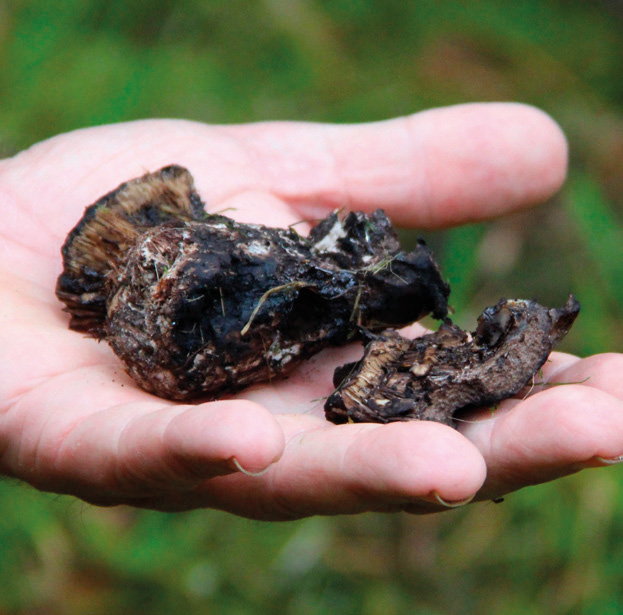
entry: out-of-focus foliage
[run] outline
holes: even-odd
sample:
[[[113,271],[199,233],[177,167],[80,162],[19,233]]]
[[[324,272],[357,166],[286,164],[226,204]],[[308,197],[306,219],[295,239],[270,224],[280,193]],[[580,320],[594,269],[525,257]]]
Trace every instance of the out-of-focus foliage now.
[[[6,155],[56,133],[89,125],[148,117],[184,117],[213,123],[281,119],[353,122],[380,119],[439,105],[481,100],[516,100],[540,106],[560,122],[570,139],[571,177],[563,192],[547,206],[495,222],[427,235],[439,255],[453,288],[452,302],[461,325],[472,328],[475,315],[501,295],[535,297],[546,303],[561,304],[570,290],[580,298],[584,310],[565,347],[581,354],[620,349],[623,344],[623,1],[559,1],[305,0],[57,0],[0,0],[0,151]],[[514,494],[502,505],[484,504],[432,517],[365,515],[353,518],[316,518],[288,524],[256,523],[209,511],[168,515],[124,509],[97,509],[67,498],[49,496],[9,482],[0,484],[0,614],[196,613],[313,615],[329,612],[369,615],[467,613],[608,615],[623,612],[623,489],[620,471],[594,471]]]

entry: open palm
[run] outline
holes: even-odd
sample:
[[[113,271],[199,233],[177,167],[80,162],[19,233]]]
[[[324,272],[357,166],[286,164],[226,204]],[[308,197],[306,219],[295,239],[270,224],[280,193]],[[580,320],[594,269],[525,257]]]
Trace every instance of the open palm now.
[[[397,224],[431,228],[492,217],[543,200],[561,186],[566,170],[566,144],[557,126],[541,112],[523,106],[495,104],[454,107],[375,124],[353,126],[271,123],[242,126],[211,126],[183,121],[155,120],[89,129],[55,137],[0,164],[0,471],[44,490],[71,494],[100,505],[128,504],[165,510],[216,507],[254,518],[273,519],[374,510],[427,511],[472,498],[490,498],[590,466],[610,463],[623,453],[623,386],[618,380],[622,355],[602,355],[583,360],[554,353],[544,376],[586,384],[551,388],[522,400],[506,400],[491,419],[465,424],[460,431],[426,421],[387,425],[329,425],[323,418],[321,398],[330,392],[333,367],[358,353],[353,347],[323,351],[285,380],[252,388],[231,399],[193,405],[168,402],[140,390],[125,374],[109,347],[72,331],[53,290],[61,267],[59,247],[88,204],[126,180],[175,162],[189,168],[209,211],[224,210],[240,221],[280,226],[323,216],[336,206],[370,211],[381,206]]]

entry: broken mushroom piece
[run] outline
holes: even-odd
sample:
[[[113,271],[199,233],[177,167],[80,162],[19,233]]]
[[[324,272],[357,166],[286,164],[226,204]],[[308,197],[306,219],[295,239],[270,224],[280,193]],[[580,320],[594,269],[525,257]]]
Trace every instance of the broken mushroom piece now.
[[[485,309],[478,319],[478,327],[471,336],[447,320],[436,332],[411,340],[405,338],[394,331],[387,331],[379,335],[370,334],[361,361],[337,368],[334,378],[335,391],[325,403],[326,418],[334,423],[357,422],[375,422],[384,423],[417,419],[434,420],[452,426],[455,412],[466,407],[494,404],[517,393],[528,384],[544,363],[555,344],[566,335],[579,312],[580,305],[572,295],[562,309],[548,309],[533,301],[501,299],[495,306]]]
[[[71,315],[70,328],[107,341],[125,365],[127,371],[142,388],[165,398],[183,400],[198,397],[213,398],[287,373],[304,359],[330,345],[344,344],[358,334],[360,328],[376,331],[413,322],[429,313],[438,319],[446,316],[449,290],[429,249],[421,241],[413,252],[402,251],[390,221],[380,209],[373,213],[331,214],[314,227],[307,238],[290,229],[278,229],[252,224],[240,224],[225,216],[207,214],[186,168],[170,166],[125,183],[87,208],[82,219],[70,233],[62,249],[64,269],[57,282],[57,295]]]

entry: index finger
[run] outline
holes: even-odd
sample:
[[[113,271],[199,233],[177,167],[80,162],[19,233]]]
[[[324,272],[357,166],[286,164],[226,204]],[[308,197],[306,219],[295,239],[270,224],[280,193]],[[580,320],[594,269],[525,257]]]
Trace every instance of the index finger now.
[[[235,128],[261,169],[263,181],[276,195],[292,203],[307,217],[316,218],[326,215],[327,208],[344,207],[369,211],[381,207],[399,224],[424,228],[440,227],[492,218],[545,200],[560,188],[567,171],[567,143],[561,129],[548,115],[530,106],[512,103],[482,103],[435,109],[396,119],[357,125],[332,125],[268,123]]]

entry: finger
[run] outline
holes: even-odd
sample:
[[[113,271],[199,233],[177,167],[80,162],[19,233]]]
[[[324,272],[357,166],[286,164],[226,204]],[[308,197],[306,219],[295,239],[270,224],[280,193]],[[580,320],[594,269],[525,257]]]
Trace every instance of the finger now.
[[[557,377],[562,371],[576,363],[582,360],[580,357],[568,353],[558,352],[556,351],[551,353],[538,374],[540,381],[549,382],[555,382]]]
[[[514,400],[506,402],[506,411],[496,415],[495,420],[464,424],[461,430],[482,452],[488,467],[487,483],[477,498],[494,498],[529,485],[545,482],[576,472],[581,469],[605,464],[604,460],[618,460],[623,453],[623,402],[606,392],[586,386],[570,384],[545,390],[522,401]]]
[[[284,228],[294,224],[298,233],[305,235],[308,231],[308,225],[301,222],[300,216],[282,200],[267,192],[255,190],[245,190],[222,200],[218,204],[213,206],[212,210],[222,211],[224,215],[234,218],[240,223],[263,224],[274,227],[280,227]]]
[[[327,206],[369,210],[382,207],[397,223],[422,227],[438,227],[490,218],[544,200],[558,190],[565,178],[567,165],[567,143],[559,127],[543,112],[525,105],[493,103],[463,105],[426,111],[407,117],[374,123],[348,126],[301,124],[278,125],[260,124],[237,129],[261,169],[266,187],[270,186],[279,196],[297,204],[298,209],[313,219],[325,216]]]
[[[15,404],[1,426],[3,431],[13,433],[2,456],[3,470],[42,489],[75,495],[92,502],[112,504],[157,494],[190,489],[213,476],[239,471],[239,466],[253,472],[260,471],[280,457],[284,446],[283,432],[271,413],[252,402],[225,401],[191,406],[169,404],[137,390],[126,394],[132,402],[115,404],[114,400],[123,398],[123,393],[97,381],[98,374],[83,370],[80,380],[92,391],[91,402],[84,400],[80,386],[62,386],[71,376],[62,377],[55,385],[56,395],[48,395],[50,385],[43,385]],[[93,399],[112,402],[98,412],[92,408]],[[76,408],[76,397],[81,400]]]
[[[464,105],[433,110],[398,119],[368,124],[342,125],[278,122],[225,127],[216,127],[187,121],[155,120],[98,127],[61,135],[40,144],[14,158],[0,162],[0,183],[6,196],[17,200],[24,215],[37,220],[46,206],[55,210],[49,228],[53,236],[43,248],[51,250],[73,225],[84,207],[123,181],[174,162],[188,167],[194,175],[199,191],[211,210],[242,193],[268,192],[297,206],[299,213],[309,218],[323,217],[329,208],[343,207],[367,210],[383,207],[399,224],[427,227],[437,227],[494,217],[545,199],[558,189],[566,174],[567,150],[565,138],[557,125],[546,114],[525,105],[494,103]],[[47,188],[47,198],[42,204],[39,198],[41,185]]]
[[[269,412],[253,404],[238,402],[219,402],[193,407],[174,406],[129,417],[127,408],[122,407],[107,411],[106,424],[98,428],[96,442],[92,428],[98,417],[89,418],[74,430],[64,443],[61,453],[65,466],[62,471],[66,477],[77,469],[87,467],[100,469],[103,473],[100,489],[95,491],[95,503],[110,500],[115,503],[145,497],[187,491],[209,478],[245,469],[250,472],[260,472],[280,457],[284,446],[283,433]],[[94,489],[93,473],[88,472],[84,478],[83,489],[77,493],[82,498]]]
[[[222,465],[225,471],[219,470],[216,474],[224,474],[240,470],[249,474],[260,474],[281,457],[285,446],[284,433],[272,414],[262,406],[244,401],[223,401],[204,404],[189,408],[182,413],[175,416],[167,426],[163,436],[164,452],[166,456],[179,462],[195,476],[203,480]],[[141,433],[133,433],[133,438],[141,439]]]
[[[486,472],[482,457],[468,441],[455,431],[445,426],[428,422],[419,422],[388,425],[348,425],[326,427],[323,421],[308,417],[309,426],[302,431],[293,431],[280,461],[261,477],[248,477],[241,474],[215,478],[193,493],[170,499],[165,505],[174,509],[192,506],[210,506],[261,519],[291,519],[316,514],[346,514],[374,510],[392,511],[428,508],[438,494],[444,501],[458,501],[470,498],[482,485]],[[281,417],[292,428],[301,424],[300,419]]]
[[[553,365],[545,374],[545,382],[554,383],[555,385],[567,383],[578,383],[607,392],[617,398],[623,401],[623,380],[621,376],[623,369],[623,354],[617,353],[602,353],[582,359],[565,355],[560,359],[555,360]]]

